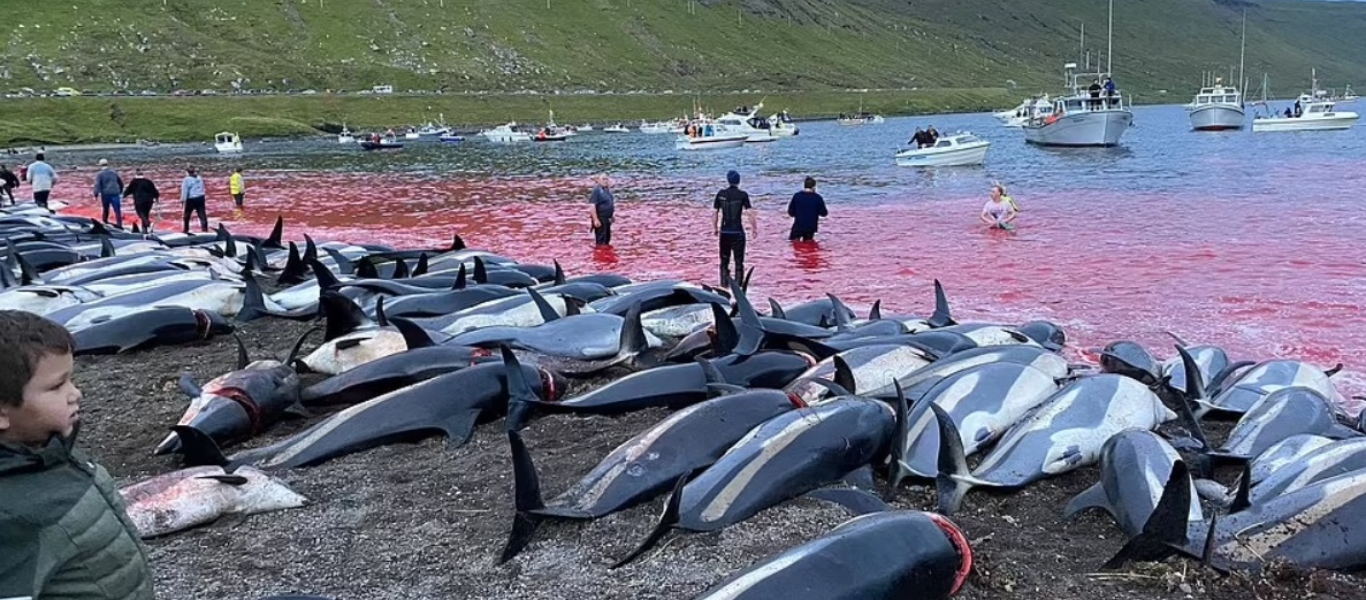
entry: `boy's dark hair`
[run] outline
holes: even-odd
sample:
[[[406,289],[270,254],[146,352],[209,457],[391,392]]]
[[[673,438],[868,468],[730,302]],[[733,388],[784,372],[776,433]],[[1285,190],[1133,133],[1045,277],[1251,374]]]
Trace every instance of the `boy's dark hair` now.
[[[804,187],[808,189],[814,189],[816,185],[816,181],[813,177],[807,176],[804,181]]]
[[[22,405],[24,388],[32,377],[38,362],[46,355],[59,355],[73,352],[75,347],[74,338],[64,327],[53,321],[29,312],[13,310],[0,310],[0,366],[0,405],[17,407]]]
[[[37,153],[36,152],[35,158],[36,160],[41,161],[45,160],[45,154],[41,152]]]

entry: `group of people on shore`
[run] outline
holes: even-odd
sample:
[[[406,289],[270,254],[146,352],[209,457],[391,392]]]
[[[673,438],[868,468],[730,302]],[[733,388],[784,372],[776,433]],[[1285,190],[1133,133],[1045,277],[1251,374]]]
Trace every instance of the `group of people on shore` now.
[[[712,232],[719,240],[720,284],[727,287],[732,280],[731,262],[734,266],[734,280],[742,280],[747,239],[745,225],[748,224],[749,235],[758,236],[757,220],[749,194],[739,187],[741,176],[736,170],[727,172],[727,186],[716,193],[712,205],[714,212]],[[813,242],[821,219],[830,215],[822,195],[816,192],[817,181],[808,175],[804,180],[802,190],[794,194],[788,204],[787,214],[793,220],[788,239],[793,242]],[[589,197],[591,230],[597,247],[610,247],[616,205],[611,178],[604,173],[593,177],[594,185]],[[992,185],[989,198],[979,218],[992,229],[1013,230],[1015,221],[1021,209],[1013,198],[1007,194],[1004,186],[998,182]]]
[[[93,185],[92,194],[101,203],[103,223],[123,229],[123,201],[133,198],[135,212],[143,232],[153,232],[152,209],[160,203],[161,193],[154,181],[144,175],[141,168],[135,168],[132,179],[126,182],[107,160],[102,158],[98,162],[99,169]],[[33,163],[22,166],[17,175],[5,165],[0,165],[0,204],[8,197],[10,205],[16,203],[14,193],[25,181],[30,184],[34,203],[47,209],[52,190],[60,180],[58,173],[45,159],[45,153],[38,152]],[[189,235],[192,216],[197,216],[201,231],[208,232],[207,199],[206,184],[195,166],[188,166],[181,182],[182,232]],[[242,166],[234,168],[228,182],[229,193],[238,211],[244,208],[246,186]]]

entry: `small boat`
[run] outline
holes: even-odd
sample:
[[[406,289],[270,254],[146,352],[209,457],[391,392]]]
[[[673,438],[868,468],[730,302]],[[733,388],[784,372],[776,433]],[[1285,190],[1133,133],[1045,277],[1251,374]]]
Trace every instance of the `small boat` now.
[[[1118,145],[1121,137],[1132,124],[1133,114],[1125,105],[1123,95],[1117,90],[1113,95],[1092,97],[1082,86],[1081,78],[1100,80],[1109,73],[1076,73],[1076,63],[1067,63],[1064,68],[1070,83],[1071,93],[1054,99],[1052,113],[1035,112],[1022,126],[1026,143],[1043,146],[1083,147],[1092,146],[1109,147]]]
[[[404,138],[410,140],[416,140],[421,138],[421,134],[417,131],[411,130],[404,134]]]
[[[628,133],[630,129],[619,123],[614,125],[610,126],[604,128],[603,131],[607,133]]]
[[[1245,118],[1245,112],[1241,95],[1236,88],[1222,85],[1218,80],[1214,86],[1202,88],[1187,108],[1193,131],[1213,131],[1242,129]]]
[[[594,131],[593,125],[589,124],[583,124],[576,129],[580,132],[589,132]]]
[[[1343,130],[1351,128],[1359,118],[1358,113],[1345,111],[1341,112],[1335,111],[1335,102],[1325,101],[1315,101],[1303,102],[1305,96],[1301,96],[1302,113],[1296,117],[1292,112],[1291,116],[1276,115],[1254,118],[1252,131],[1257,132],[1316,131],[1329,130]]]
[[[940,137],[934,145],[929,147],[908,149],[896,153],[895,158],[898,166],[926,167],[982,165],[990,143],[967,132],[957,132]]]
[[[532,140],[538,142],[550,142],[563,141],[567,140],[570,134],[562,131],[554,130],[547,128],[542,128],[536,135],[532,137]]]
[[[372,137],[371,139],[363,140],[358,143],[363,150],[374,150],[397,149],[403,148],[404,144],[393,137],[376,138]]]
[[[851,115],[841,114],[837,120],[837,124],[844,126],[858,126],[868,124],[882,124],[885,120],[881,115],[877,115],[865,112]]]
[[[222,132],[215,135],[215,147],[217,152],[226,154],[231,153],[239,153],[243,152],[243,144],[240,138],[236,133],[228,132]]]
[[[439,136],[438,140],[443,143],[459,143],[465,140],[464,136],[452,133],[447,133]]]
[[[705,150],[735,148],[745,145],[751,136],[745,133],[733,133],[722,131],[709,136],[679,136],[676,140],[675,147],[679,150]]]
[[[352,131],[344,124],[343,128],[339,134],[337,140],[339,144],[352,144],[356,141]]]
[[[504,143],[527,141],[531,140],[531,134],[523,131],[516,131],[516,122],[512,122],[480,132],[488,141]]]

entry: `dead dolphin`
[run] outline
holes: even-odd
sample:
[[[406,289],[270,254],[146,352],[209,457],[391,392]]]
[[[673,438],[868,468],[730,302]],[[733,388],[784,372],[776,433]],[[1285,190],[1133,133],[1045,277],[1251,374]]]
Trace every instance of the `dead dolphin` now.
[[[244,466],[229,472],[217,466],[203,466],[174,471],[118,490],[127,508],[128,516],[142,538],[152,538],[212,522],[225,515],[249,515],[304,506],[309,500],[290,489],[283,483],[252,467]]]
[[[1124,532],[1131,537],[1139,535],[1161,499],[1166,483],[1171,476],[1173,465],[1181,459],[1172,446],[1151,430],[1134,428],[1122,431],[1111,437],[1102,448],[1100,459],[1100,481],[1072,499],[1064,509],[1064,518],[1070,518],[1089,508],[1099,508],[1108,512]],[[1188,520],[1201,523],[1204,518],[1194,487],[1192,481]]]

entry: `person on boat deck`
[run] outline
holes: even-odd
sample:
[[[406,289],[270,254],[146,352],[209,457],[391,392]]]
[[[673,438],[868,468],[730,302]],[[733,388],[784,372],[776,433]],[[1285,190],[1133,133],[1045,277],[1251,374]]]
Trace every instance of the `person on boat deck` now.
[[[1300,101],[1297,99],[1294,105],[1294,117],[1300,117],[1303,113],[1303,109]]]
[[[596,246],[607,246],[611,244],[611,226],[614,219],[615,200],[611,188],[611,179],[605,174],[598,174],[594,179],[595,184],[590,197],[591,208],[590,215]]]
[[[926,131],[926,135],[929,142],[928,145],[933,146],[939,139],[940,135],[933,125],[930,125]]]
[[[1106,104],[1109,105],[1113,103],[1116,90],[1116,86],[1111,77],[1107,76],[1104,81],[1104,90],[1106,98]]]
[[[1290,107],[1287,107],[1284,112],[1284,117],[1287,118],[1291,118],[1294,116]]]
[[[712,137],[714,134],[714,130],[712,124],[706,123],[704,131],[704,137]]]
[[[1093,108],[1099,107],[1100,101],[1100,94],[1102,89],[1100,81],[1096,80],[1090,85],[1088,89],[1091,98],[1090,105]]]
[[[916,130],[908,144],[914,145],[918,148],[923,148],[925,145],[925,133],[921,128],[917,127]]]
[[[986,203],[980,216],[981,221],[989,225],[989,228],[996,228],[1008,230],[1014,230],[1013,222],[1019,213],[1014,209],[1013,201],[1007,200],[1004,194],[1004,189],[1000,184],[992,186],[990,198]]]
[[[822,196],[815,191],[816,183],[815,178],[807,176],[804,181],[804,189],[793,195],[788,207],[788,215],[794,219],[789,237],[789,241],[812,241],[818,229],[819,218],[828,216],[828,211]]]
[[[757,237],[757,220],[747,193],[739,188],[740,174],[734,170],[727,172],[728,187],[718,192],[714,200],[715,217],[714,222],[714,233],[718,236],[720,257],[720,283],[722,287],[729,287],[731,281],[730,264],[733,255],[735,261],[735,279],[739,282],[743,282],[746,238],[743,222],[746,209],[751,233]]]

